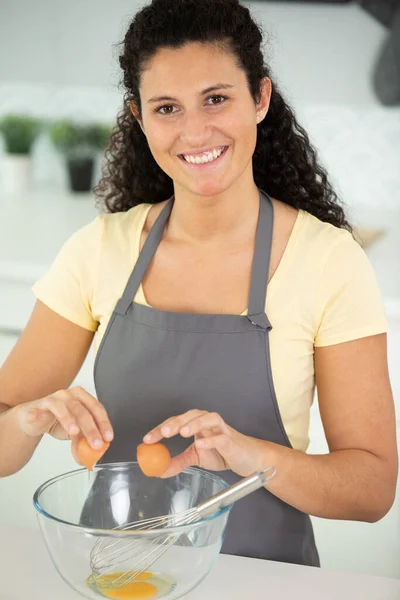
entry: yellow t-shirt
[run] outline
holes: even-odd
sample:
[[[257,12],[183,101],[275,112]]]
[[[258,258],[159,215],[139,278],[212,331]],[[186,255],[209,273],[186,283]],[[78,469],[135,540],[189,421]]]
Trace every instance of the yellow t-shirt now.
[[[266,312],[273,326],[270,336],[271,367],[278,403],[285,428],[294,449],[305,451],[308,445],[309,414],[314,394],[314,346],[327,346],[387,331],[387,322],[381,296],[373,270],[364,252],[348,232],[321,221],[303,210],[299,212],[282,259],[268,286]],[[80,326],[96,332],[94,346],[97,350],[115,305],[122,294],[139,254],[140,235],[151,204],[142,204],[126,212],[98,216],[89,224],[79,230],[67,240],[49,270],[32,288],[36,296],[51,309]],[[147,304],[141,285],[134,300],[138,303]]]

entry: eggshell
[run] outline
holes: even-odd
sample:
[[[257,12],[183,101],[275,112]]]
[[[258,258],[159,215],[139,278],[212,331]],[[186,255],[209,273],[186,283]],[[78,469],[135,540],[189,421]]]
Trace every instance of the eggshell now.
[[[108,442],[104,442],[103,446],[100,450],[96,450],[91,447],[88,442],[86,438],[81,438],[78,443],[77,450],[80,461],[88,470],[92,470],[95,465],[105,453],[108,449],[111,444]]]
[[[141,443],[137,449],[137,461],[143,473],[149,477],[160,477],[167,469],[170,463],[171,458],[170,453],[167,447],[161,443],[149,444]]]

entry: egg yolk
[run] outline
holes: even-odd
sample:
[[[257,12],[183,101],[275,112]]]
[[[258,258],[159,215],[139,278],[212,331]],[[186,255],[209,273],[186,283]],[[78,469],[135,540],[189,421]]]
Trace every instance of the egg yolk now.
[[[132,582],[119,588],[104,589],[103,587],[109,580],[111,582],[116,580],[120,576],[124,574],[120,573],[114,573],[107,575],[101,576],[102,590],[102,594],[110,598],[117,600],[140,600],[154,597],[157,592],[156,586],[143,580],[153,577],[151,572],[144,572]]]
[[[149,444],[141,443],[137,449],[137,458],[139,466],[145,475],[151,477],[160,477],[167,469],[170,463],[171,457],[168,448],[161,443]]]
[[[155,585],[142,581],[135,581],[123,587],[110,590],[103,590],[103,594],[110,598],[118,600],[120,599],[131,600],[135,599],[140,600],[154,597],[157,593],[157,589]]]
[[[104,442],[103,446],[100,450],[96,450],[91,447],[88,442],[86,438],[81,438],[78,443],[77,450],[78,455],[81,463],[89,470],[93,470],[93,468],[98,461],[103,456],[110,446],[110,442]]]

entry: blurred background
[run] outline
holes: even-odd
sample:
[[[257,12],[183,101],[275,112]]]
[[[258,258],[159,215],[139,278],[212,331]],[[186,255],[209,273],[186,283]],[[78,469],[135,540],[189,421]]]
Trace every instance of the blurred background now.
[[[122,100],[117,58],[118,45],[134,12],[142,5],[134,0],[68,0],[0,0],[0,365],[14,345],[31,312],[34,301],[30,286],[46,271],[66,238],[97,215],[91,188],[99,179],[103,152]],[[278,83],[316,146],[375,269],[382,290],[389,322],[389,366],[399,420],[400,392],[400,1],[290,1],[270,2],[261,0],[247,3],[263,27],[267,43],[265,51]],[[323,567],[400,578],[400,498],[385,518],[376,525],[313,519]],[[0,520],[34,528],[38,527],[31,500],[33,492],[45,479],[75,467],[68,445],[45,438],[31,462],[19,474],[0,480]],[[316,403],[310,423],[311,452],[325,452],[326,448]],[[94,357],[91,353],[75,382],[94,393],[92,370]]]

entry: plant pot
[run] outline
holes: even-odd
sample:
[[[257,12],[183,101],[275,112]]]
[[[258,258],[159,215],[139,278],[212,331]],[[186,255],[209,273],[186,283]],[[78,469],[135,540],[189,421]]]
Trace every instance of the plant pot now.
[[[70,189],[75,192],[87,192],[91,190],[92,186],[94,167],[94,158],[88,158],[86,159],[67,159],[67,165]]]
[[[30,188],[32,179],[31,175],[32,169],[32,160],[30,155],[5,153],[1,158],[1,179],[0,183],[2,191],[7,195],[17,195],[26,191]]]

